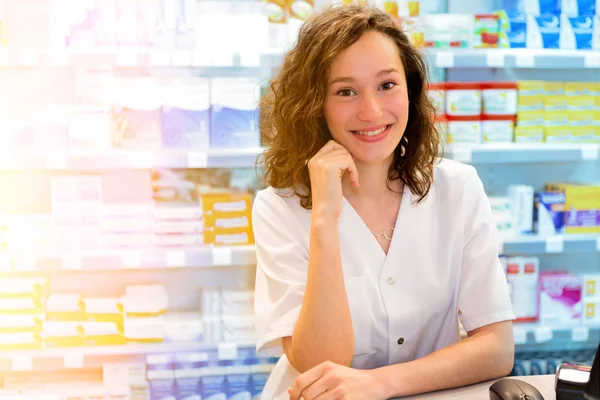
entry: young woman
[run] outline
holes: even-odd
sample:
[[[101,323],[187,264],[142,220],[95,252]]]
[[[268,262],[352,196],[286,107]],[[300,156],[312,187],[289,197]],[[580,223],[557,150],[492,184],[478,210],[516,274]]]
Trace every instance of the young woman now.
[[[255,312],[260,353],[282,356],[266,386],[263,398],[300,400],[385,399],[469,384],[509,374],[513,365],[512,312],[505,277],[498,259],[496,230],[488,200],[474,168],[451,161],[437,159],[439,135],[432,123],[434,110],[427,96],[426,64],[391,18],[377,9],[345,6],[332,8],[312,18],[302,27],[296,46],[286,55],[279,75],[271,82],[271,92],[261,101],[261,130],[270,143],[264,159],[269,188],[257,194],[253,210],[257,260]],[[459,318],[469,335],[460,341],[458,324]]]

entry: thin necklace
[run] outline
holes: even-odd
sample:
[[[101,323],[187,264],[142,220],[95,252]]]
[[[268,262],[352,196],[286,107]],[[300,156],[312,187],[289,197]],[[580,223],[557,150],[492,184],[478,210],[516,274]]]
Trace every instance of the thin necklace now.
[[[387,241],[391,241],[395,230],[394,226],[391,226],[386,228],[381,232],[379,233],[372,232],[380,243],[382,243],[387,240]],[[394,218],[394,225],[397,219],[398,215],[398,213],[397,212]]]
[[[379,242],[382,243],[387,240],[387,241],[391,241],[393,234],[395,230],[394,227],[388,227],[384,229],[384,231],[377,234],[373,232],[372,232],[376,237]],[[389,236],[388,232],[390,232]]]
[[[372,233],[380,243],[382,243],[386,241],[386,240],[391,242],[395,229],[394,227],[396,223],[398,217],[398,213],[396,213],[393,221],[394,221],[393,226],[390,226],[384,229],[382,232],[378,233],[372,232]],[[401,192],[401,194],[404,188],[402,184]],[[402,196],[400,200],[401,202],[402,200]]]

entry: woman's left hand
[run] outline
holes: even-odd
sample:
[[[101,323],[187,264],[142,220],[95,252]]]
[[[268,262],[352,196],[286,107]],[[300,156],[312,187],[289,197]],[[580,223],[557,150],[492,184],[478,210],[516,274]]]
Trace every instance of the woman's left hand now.
[[[382,383],[377,380],[373,371],[355,369],[343,366],[327,361],[309,370],[296,379],[293,385],[289,390],[291,400],[354,400],[352,399],[361,400],[367,399],[374,400],[382,400],[386,399],[383,393]]]

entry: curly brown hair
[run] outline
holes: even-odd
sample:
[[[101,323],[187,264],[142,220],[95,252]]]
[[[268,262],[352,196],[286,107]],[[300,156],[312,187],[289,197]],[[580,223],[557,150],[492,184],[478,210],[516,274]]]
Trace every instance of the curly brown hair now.
[[[440,136],[434,124],[435,110],[427,94],[427,66],[423,56],[411,45],[406,35],[391,17],[377,8],[365,6],[350,5],[332,7],[310,18],[301,28],[296,45],[286,54],[279,74],[271,80],[268,93],[260,99],[260,128],[263,141],[268,147],[264,154],[261,162],[265,168],[266,183],[275,188],[290,188],[301,200],[301,205],[307,209],[312,208],[311,184],[306,160],[312,158],[332,137],[323,118],[323,106],[328,86],[330,66],[337,55],[359,40],[364,33],[371,31],[383,33],[392,39],[398,47],[405,71],[409,100],[409,113],[407,126],[403,138],[394,153],[394,158],[388,173],[388,183],[400,179],[421,202],[428,194],[433,181],[433,171],[440,144]]]

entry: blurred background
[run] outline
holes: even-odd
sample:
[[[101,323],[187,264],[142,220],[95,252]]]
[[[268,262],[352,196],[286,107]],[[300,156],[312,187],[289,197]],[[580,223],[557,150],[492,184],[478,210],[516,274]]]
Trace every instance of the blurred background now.
[[[254,352],[253,291],[255,268],[251,214],[253,195],[264,186],[256,162],[262,148],[257,122],[259,97],[278,68],[304,20],[331,3],[308,0],[2,0],[0,12],[0,399],[129,400],[219,398],[257,399],[277,358],[261,358]],[[562,361],[590,364],[600,338],[600,0],[483,0],[476,2],[453,0],[376,0],[375,4],[394,17],[427,58],[432,84],[428,90],[438,109],[437,123],[444,135],[444,157],[475,165],[490,199],[500,234],[499,248],[518,321],[514,326],[517,352],[513,375],[553,374]]]

